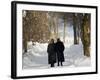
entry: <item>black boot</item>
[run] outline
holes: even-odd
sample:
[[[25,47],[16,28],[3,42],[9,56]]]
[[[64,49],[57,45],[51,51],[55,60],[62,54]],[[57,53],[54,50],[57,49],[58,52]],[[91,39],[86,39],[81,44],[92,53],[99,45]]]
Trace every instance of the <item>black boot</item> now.
[[[59,63],[58,61],[58,65],[59,67]]]
[[[54,67],[54,63],[51,63],[51,67]]]
[[[63,66],[63,63],[61,61],[61,66]]]

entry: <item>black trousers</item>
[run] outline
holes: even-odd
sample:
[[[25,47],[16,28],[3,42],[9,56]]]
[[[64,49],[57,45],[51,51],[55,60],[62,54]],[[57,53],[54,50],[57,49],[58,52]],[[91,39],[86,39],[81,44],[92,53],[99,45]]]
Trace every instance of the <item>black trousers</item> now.
[[[63,65],[62,61],[58,61],[58,67],[60,62],[61,66],[63,66]]]
[[[54,63],[51,63],[51,67],[54,67]]]

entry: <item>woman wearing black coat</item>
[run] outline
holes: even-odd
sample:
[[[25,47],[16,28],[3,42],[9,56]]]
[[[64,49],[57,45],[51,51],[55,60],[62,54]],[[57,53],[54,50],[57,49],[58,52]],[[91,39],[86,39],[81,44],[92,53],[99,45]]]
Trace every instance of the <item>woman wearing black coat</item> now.
[[[51,39],[50,44],[49,42],[47,50],[48,54],[48,63],[51,64],[51,67],[54,67],[54,63],[56,63],[56,57],[55,46],[54,39]]]
[[[64,57],[64,53],[63,53],[65,48],[63,42],[61,42],[61,41],[58,37],[56,44],[56,50],[57,56],[58,65],[59,67],[59,63],[60,61],[62,67],[63,65],[63,63],[61,63],[65,61]]]

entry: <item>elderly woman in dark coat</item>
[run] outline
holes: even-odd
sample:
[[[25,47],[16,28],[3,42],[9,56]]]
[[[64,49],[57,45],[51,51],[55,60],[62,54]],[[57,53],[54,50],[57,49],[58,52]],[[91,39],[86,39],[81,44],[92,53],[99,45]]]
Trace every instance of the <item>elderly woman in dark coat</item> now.
[[[51,64],[51,67],[54,67],[54,63],[56,63],[56,57],[55,46],[54,39],[51,39],[50,44],[49,42],[47,50],[48,54],[48,63]]]
[[[59,65],[59,61],[61,64],[62,67],[63,65],[63,63],[61,63],[65,61],[64,57],[64,53],[63,53],[65,48],[63,43],[58,37],[56,44],[56,49],[57,57],[58,67]]]

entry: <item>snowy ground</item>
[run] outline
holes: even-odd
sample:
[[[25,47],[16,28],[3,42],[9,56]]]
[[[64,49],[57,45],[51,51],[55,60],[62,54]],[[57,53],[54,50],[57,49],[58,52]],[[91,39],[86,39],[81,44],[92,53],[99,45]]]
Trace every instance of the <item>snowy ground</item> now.
[[[45,43],[46,44],[35,43],[34,47],[31,43],[30,41],[28,48],[28,52],[23,55],[23,61],[22,59],[23,63],[23,69],[28,69],[35,68],[39,69],[37,68],[50,68],[50,64],[49,66],[48,61],[47,46],[49,44]],[[90,58],[87,57],[83,55],[83,50],[82,46],[83,48],[81,41],[79,45],[73,45],[71,40],[67,41],[66,41],[65,45],[64,43],[65,47],[64,55],[65,57],[65,62],[63,64],[64,66],[62,67],[80,67],[89,66],[91,65],[91,61]],[[58,67],[56,63],[55,66],[56,67]]]
[[[74,42],[73,39],[74,39],[73,36],[74,38],[73,31],[73,27],[71,26],[69,27],[67,26],[66,36],[64,46],[65,44],[65,49],[64,53],[65,61],[63,64],[64,66],[62,67],[79,67],[90,66],[91,64],[91,59],[83,55],[83,47],[81,41],[81,39],[79,45],[74,45],[73,42]],[[22,62],[23,60],[23,68],[25,69],[38,68],[36,69],[41,68],[50,68],[50,65],[48,65],[48,59],[47,46],[48,44],[47,43],[43,44],[45,43],[41,44],[36,42],[34,46],[33,47],[32,42],[29,42],[28,45],[28,52],[24,54],[22,60],[23,58]],[[62,38],[63,34],[63,29],[61,24],[61,28],[60,26],[59,29],[60,35],[59,36],[62,41],[63,41],[63,36]],[[55,66],[56,67],[58,67],[56,63]]]

